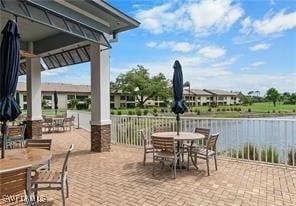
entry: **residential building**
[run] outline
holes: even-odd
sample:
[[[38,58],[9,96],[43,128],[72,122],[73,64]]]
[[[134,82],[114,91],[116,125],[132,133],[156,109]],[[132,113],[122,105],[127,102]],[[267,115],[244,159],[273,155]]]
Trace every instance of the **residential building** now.
[[[237,92],[230,92],[222,90],[216,89],[202,89],[204,90],[198,89],[191,89],[189,94],[189,89],[185,89],[184,91],[184,95],[186,100],[190,106],[194,106],[215,105],[233,105],[240,104],[240,99]]]
[[[58,101],[58,109],[66,109],[70,107],[69,103],[73,99],[77,99],[77,107],[87,109],[85,103],[85,99],[90,98],[91,96],[91,90],[90,85],[78,85],[59,83],[41,83],[41,94],[42,102],[44,103],[43,107],[49,109],[54,109],[54,92],[57,91]],[[120,92],[110,93],[110,107],[113,108],[121,108],[119,107],[130,108],[135,107],[136,103],[135,98],[129,95],[125,95]],[[20,105],[22,109],[27,109],[27,96],[26,83],[20,81],[17,86],[17,90],[19,93],[20,101]]]

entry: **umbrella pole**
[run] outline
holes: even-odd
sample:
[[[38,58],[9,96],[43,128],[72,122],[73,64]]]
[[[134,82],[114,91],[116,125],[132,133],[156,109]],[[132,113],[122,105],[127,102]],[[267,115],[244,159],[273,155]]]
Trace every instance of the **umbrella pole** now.
[[[179,135],[180,127],[180,117],[178,113],[176,118],[177,122],[177,135]]]
[[[4,122],[3,123],[1,127],[2,139],[2,146],[1,155],[1,159],[4,159],[5,157],[5,151],[6,143],[5,138],[6,138],[5,134],[6,126],[6,121]]]

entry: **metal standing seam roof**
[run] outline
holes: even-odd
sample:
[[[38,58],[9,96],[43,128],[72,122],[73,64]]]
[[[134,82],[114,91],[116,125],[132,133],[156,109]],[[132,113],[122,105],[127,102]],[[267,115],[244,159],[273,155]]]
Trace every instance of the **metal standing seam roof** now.
[[[81,42],[74,47],[65,47],[58,50],[43,52],[40,54],[42,67],[41,70],[52,69],[86,62],[90,61],[89,46],[91,44],[86,42],[94,42],[106,47],[106,49],[111,48],[109,41],[103,33],[110,34],[113,38],[117,38],[117,33],[138,27],[140,23],[112,6],[106,2],[101,0],[89,0],[84,2],[64,0],[65,1],[59,1],[17,0],[0,0],[0,11],[8,13],[51,28],[70,35],[80,38]],[[100,27],[93,27],[94,23],[100,24],[100,22],[92,19],[93,25],[92,25],[85,20],[89,14],[93,18],[99,19],[100,18],[95,16],[92,14],[100,15],[110,21],[110,27],[98,26]],[[70,16],[65,15],[62,8],[67,8],[69,14],[74,13],[82,17],[85,11],[84,21],[79,21]],[[19,75],[25,74],[27,69],[26,60],[22,59],[20,66]],[[79,8],[79,6],[84,8]]]

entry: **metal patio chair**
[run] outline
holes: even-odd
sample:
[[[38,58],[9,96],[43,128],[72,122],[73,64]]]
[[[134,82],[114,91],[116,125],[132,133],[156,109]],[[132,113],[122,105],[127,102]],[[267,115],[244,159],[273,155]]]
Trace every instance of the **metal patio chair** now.
[[[71,145],[66,155],[63,166],[61,171],[55,171],[37,172],[35,176],[33,177],[32,182],[32,192],[34,192],[36,198],[38,194],[37,193],[38,191],[49,190],[56,190],[61,191],[63,206],[65,206],[65,200],[64,187],[66,187],[66,195],[67,199],[69,196],[68,175],[68,164],[69,156],[75,146]],[[38,186],[43,186],[41,187]]]
[[[150,138],[145,134],[145,130],[143,129],[141,129],[140,132],[141,137],[143,141],[144,151],[143,165],[145,166],[147,154],[152,153],[153,153],[153,146],[151,142],[151,138]]]
[[[209,161],[213,156],[215,163],[215,168],[217,171],[217,160],[216,156],[217,154],[216,150],[216,146],[219,135],[219,133],[218,133],[210,135],[207,141],[206,145],[202,147],[190,147],[188,153],[188,162],[187,169],[189,169],[189,158],[191,158],[191,160],[194,166],[198,169],[197,164],[197,158],[200,158],[206,160],[208,177],[210,175],[209,166]]]

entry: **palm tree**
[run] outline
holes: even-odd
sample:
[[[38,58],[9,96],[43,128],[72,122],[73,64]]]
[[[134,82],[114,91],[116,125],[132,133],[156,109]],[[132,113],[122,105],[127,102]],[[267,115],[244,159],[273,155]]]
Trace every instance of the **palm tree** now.
[[[76,99],[71,99],[69,103],[71,109],[76,109],[77,103],[78,105],[78,100]]]
[[[87,109],[89,109],[89,107],[91,104],[91,98],[85,98],[84,100],[85,106],[86,104]]]
[[[191,82],[187,81],[183,84],[183,87],[188,87],[189,93],[189,107],[191,103],[191,96],[190,87],[190,83]]]

